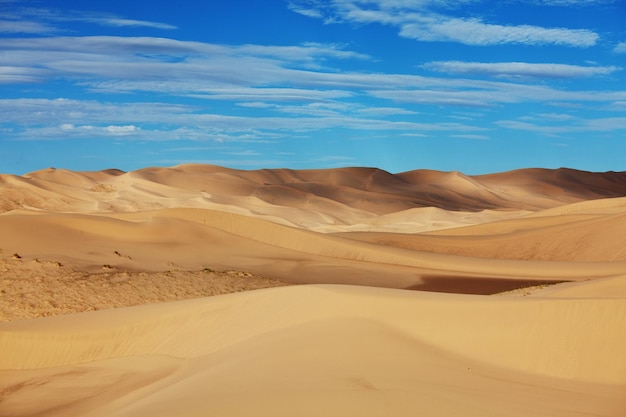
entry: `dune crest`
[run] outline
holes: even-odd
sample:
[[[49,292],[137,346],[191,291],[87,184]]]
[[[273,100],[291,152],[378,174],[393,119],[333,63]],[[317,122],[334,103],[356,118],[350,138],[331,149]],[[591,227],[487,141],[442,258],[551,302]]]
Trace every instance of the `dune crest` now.
[[[207,165],[182,165],[174,167],[88,172],[48,169],[21,176],[0,175],[0,352],[0,417],[71,416],[107,417],[164,416],[415,416],[622,416],[626,406],[626,332],[626,173],[531,169],[479,176],[424,170],[394,174],[374,168],[242,171]]]
[[[555,170],[529,169],[496,174],[470,177],[458,172],[444,172],[421,170],[395,174],[373,168],[349,168],[299,171],[283,169],[248,171],[236,170],[207,165],[182,165],[170,168],[147,168],[127,173],[117,170],[108,170],[97,172],[75,172],[59,169],[48,169],[30,173],[21,177],[6,175],[0,176],[0,210],[20,208],[54,209],[62,211],[122,211],[166,207],[206,207],[211,204],[220,204],[221,197],[230,200],[241,197],[254,197],[273,206],[300,206],[322,212],[338,208],[360,210],[375,215],[386,214],[419,207],[436,207],[447,210],[472,212],[488,209],[538,210],[580,201],[626,195],[626,173],[594,173],[563,169]],[[87,202],[98,202],[89,208]],[[168,200],[177,199],[175,204]]]

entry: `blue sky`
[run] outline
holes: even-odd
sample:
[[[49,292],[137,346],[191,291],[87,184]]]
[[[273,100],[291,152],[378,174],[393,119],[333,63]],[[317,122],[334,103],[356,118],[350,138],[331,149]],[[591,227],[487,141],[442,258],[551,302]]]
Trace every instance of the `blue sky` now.
[[[125,170],[185,163],[208,163],[243,169],[287,167],[296,169],[370,165],[394,172],[425,168],[478,174],[528,167],[569,167],[593,171],[626,170],[626,2],[619,0],[271,0],[154,1],[0,0],[0,172],[20,174],[52,166],[77,170],[96,170],[115,167]]]

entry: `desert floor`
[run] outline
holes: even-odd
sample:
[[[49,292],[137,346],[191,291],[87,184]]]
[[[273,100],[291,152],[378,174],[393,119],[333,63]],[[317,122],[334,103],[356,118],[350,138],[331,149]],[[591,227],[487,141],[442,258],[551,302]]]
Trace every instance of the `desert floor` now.
[[[238,171],[204,164],[128,171],[79,172],[49,168],[22,176],[0,175],[0,416],[470,416],[625,416],[626,403],[626,173],[531,169],[471,177],[458,172],[414,171],[397,174],[366,168],[299,171],[283,170]]]

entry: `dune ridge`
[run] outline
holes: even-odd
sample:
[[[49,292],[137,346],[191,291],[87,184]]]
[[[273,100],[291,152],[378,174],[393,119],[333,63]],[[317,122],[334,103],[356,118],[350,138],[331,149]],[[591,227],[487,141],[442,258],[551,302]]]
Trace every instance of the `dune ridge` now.
[[[322,211],[324,207],[342,205],[379,215],[419,207],[434,207],[457,211],[478,211],[488,209],[502,209],[537,210],[573,202],[626,195],[626,172],[593,173],[568,169],[551,170],[531,169],[471,177],[458,172],[445,172],[419,170],[396,174],[373,168],[349,168],[299,171],[283,169],[248,171],[230,169],[207,165],[181,165],[170,168],[148,168],[126,173],[116,170],[93,172],[75,172],[59,169],[49,169],[33,172],[23,176],[1,175],[0,180],[1,199],[0,208],[4,211],[21,207],[45,209],[55,203],[65,211],[83,211],[93,199],[99,202],[92,211],[111,211],[142,208],[169,207],[168,198],[177,198],[177,207],[194,207],[220,197],[255,197],[267,203],[292,207],[299,204]],[[128,206],[105,204],[114,200],[127,202]]]
[[[0,217],[0,226],[8,233],[0,238],[0,249],[7,247],[23,256],[67,263],[93,271],[108,265],[123,270],[167,271],[173,269],[199,270],[205,268],[221,269],[243,269],[257,274],[300,283],[366,283],[370,285],[397,288],[418,287],[422,277],[445,277],[520,278],[540,280],[576,280],[615,275],[624,271],[625,260],[588,263],[579,261],[556,265],[512,259],[491,259],[489,263],[477,257],[446,253],[434,253],[410,246],[388,245],[389,240],[369,242],[360,242],[337,235],[321,234],[232,213],[200,209],[164,209],[151,212],[133,213],[127,220],[122,212],[113,217],[99,215],[55,214],[32,212],[24,214],[12,213]],[[431,237],[391,234],[393,239],[414,242]],[[486,240],[486,251],[493,247],[504,248],[500,239],[491,237]],[[443,246],[451,251],[464,242],[454,239],[452,244],[444,242]],[[521,247],[513,236],[514,243],[508,253],[517,254]],[[553,244],[560,249],[563,242],[572,241],[567,234],[562,242],[557,238]],[[63,246],[54,245],[59,236],[65,236],[66,242]],[[480,250],[472,240],[468,247],[475,251]],[[544,254],[539,247],[538,254]],[[345,271],[352,271],[347,277]]]
[[[49,168],[22,176],[0,175],[0,402],[0,417],[71,416],[82,417],[191,416],[470,416],[621,417],[626,407],[626,332],[626,172],[593,173],[568,169],[529,169],[479,176],[424,170],[394,174],[370,167],[299,171],[283,169],[244,171],[208,165],[182,165],[174,167],[80,172]]]

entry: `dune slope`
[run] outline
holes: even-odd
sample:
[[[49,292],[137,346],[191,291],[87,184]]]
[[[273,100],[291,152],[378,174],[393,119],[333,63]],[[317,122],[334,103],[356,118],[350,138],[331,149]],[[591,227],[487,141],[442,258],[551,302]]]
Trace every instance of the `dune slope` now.
[[[568,300],[457,296],[340,286],[306,286],[258,291],[220,297],[3,324],[0,345],[0,368],[4,369],[3,392],[15,392],[4,401],[0,415],[105,415],[110,416],[165,415],[274,415],[278,416],[351,415],[415,415],[416,410],[433,416],[505,414],[511,416],[619,415],[625,404],[626,366],[620,359],[626,345],[624,332],[608,331],[626,326],[626,306],[622,301]],[[61,386],[71,389],[67,395],[57,394]],[[37,404],[26,400],[34,396],[41,398]]]
[[[547,280],[577,280],[615,275],[624,272],[626,261],[553,263],[493,259],[487,262],[480,258],[428,252],[410,247],[401,248],[378,242],[361,242],[340,236],[317,233],[237,214],[203,209],[164,209],[150,212],[109,215],[83,215],[62,213],[12,212],[0,216],[0,226],[6,233],[0,237],[0,248],[5,254],[16,253],[25,259],[37,259],[78,266],[88,271],[96,271],[111,267],[117,270],[144,271],[198,270],[206,268],[221,270],[236,269],[298,283],[326,283],[357,284],[396,288],[417,288],[427,280],[429,284],[440,278],[463,278]],[[411,241],[414,237],[393,234],[394,239]],[[487,245],[499,245],[498,238],[487,239]],[[609,249],[616,242],[608,241],[603,244]],[[62,235],[64,244],[58,244]]]
[[[47,169],[20,176],[0,175],[0,322],[0,379],[0,417],[105,416],[418,416],[623,416],[626,405],[626,332],[626,173],[531,169],[481,176],[423,170],[394,174],[370,168],[295,171],[286,169],[243,171],[205,165],[183,165],[174,167],[87,172]]]
[[[382,245],[428,252],[494,259],[508,259],[546,261],[583,261],[587,262],[620,261],[626,260],[626,198],[614,198],[571,204],[510,219],[419,234],[388,233],[382,232],[354,233],[343,233],[339,236]]]

